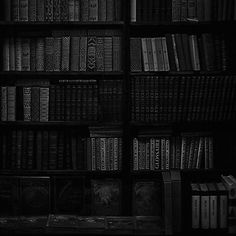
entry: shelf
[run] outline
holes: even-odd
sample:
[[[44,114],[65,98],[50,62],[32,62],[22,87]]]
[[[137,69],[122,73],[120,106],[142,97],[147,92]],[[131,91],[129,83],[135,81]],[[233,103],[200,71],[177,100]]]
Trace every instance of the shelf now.
[[[20,127],[44,126],[52,127],[56,126],[65,127],[87,126],[103,127],[106,126],[114,126],[114,127],[118,126],[122,126],[124,124],[121,122],[102,122],[96,121],[92,122],[82,121],[77,122],[75,121],[56,121],[40,122],[36,122],[18,121],[7,121],[5,122],[0,122],[0,127],[16,127],[14,126]]]
[[[130,72],[130,75],[133,76],[209,76],[230,75],[236,75],[236,72],[234,71],[162,71],[164,72],[161,71],[157,72]]]
[[[139,26],[146,26],[144,27],[151,26],[161,26],[159,27],[166,26],[202,26],[215,26],[220,27],[218,26],[232,25],[236,25],[236,21],[202,21],[190,20],[188,21],[168,22],[143,22],[130,22],[130,26],[134,27]]]
[[[50,27],[54,28],[56,27],[60,27],[64,28],[65,26],[68,27],[73,27],[77,26],[82,27],[107,27],[111,28],[123,26],[124,25],[124,21],[97,21],[91,22],[71,21],[66,21],[50,22],[24,21],[14,22],[0,21],[0,27]]]
[[[80,170],[1,170],[0,172],[0,176],[27,176],[31,175],[36,176],[43,176],[47,175],[52,176],[54,175],[59,176],[68,176],[72,175],[81,176],[93,176],[100,177],[98,176],[104,177],[121,176],[122,172],[123,171],[98,171]]]
[[[47,72],[29,71],[3,71],[5,72],[0,72],[0,76],[46,76],[48,80],[48,77],[57,76],[57,77],[72,76],[97,76],[101,77],[106,76],[122,76],[125,74],[122,72],[74,72],[70,71],[52,72]],[[44,79],[43,77],[39,79]],[[65,78],[68,79],[70,78]],[[79,79],[81,79],[80,77]]]
[[[131,121],[130,124],[131,127],[136,129],[138,127],[143,128],[141,127],[156,128],[161,128],[170,130],[175,129],[190,129],[211,130],[217,128],[218,130],[225,129],[235,129],[236,127],[236,122],[234,121],[217,121],[219,122],[213,121],[191,121],[193,122],[188,121],[184,122],[185,121],[175,122],[168,122],[170,123],[161,122],[157,123],[153,122],[154,123],[139,122]]]

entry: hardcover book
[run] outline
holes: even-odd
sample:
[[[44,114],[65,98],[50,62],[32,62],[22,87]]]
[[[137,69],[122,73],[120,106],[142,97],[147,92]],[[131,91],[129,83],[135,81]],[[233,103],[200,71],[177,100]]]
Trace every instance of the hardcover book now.
[[[121,213],[121,185],[119,180],[115,179],[106,179],[104,180],[92,180],[91,184],[92,198],[92,214],[95,215],[102,215],[113,216],[120,215]]]
[[[18,183],[17,178],[13,177],[2,177],[1,175],[0,180],[0,215],[3,216],[13,216],[17,214],[18,212]]]
[[[136,181],[133,187],[133,215],[140,216],[161,216],[162,212],[161,208],[162,208],[161,202],[162,196],[161,184],[157,182],[153,181],[149,181],[145,180],[146,181]]]
[[[22,215],[48,215],[50,211],[50,178],[48,177],[21,177],[20,180],[20,211]]]
[[[54,193],[55,195],[55,210],[57,214],[73,214],[80,215],[85,213],[84,204],[85,206],[85,193],[84,178],[82,177],[65,177],[61,178],[56,176],[55,181]]]

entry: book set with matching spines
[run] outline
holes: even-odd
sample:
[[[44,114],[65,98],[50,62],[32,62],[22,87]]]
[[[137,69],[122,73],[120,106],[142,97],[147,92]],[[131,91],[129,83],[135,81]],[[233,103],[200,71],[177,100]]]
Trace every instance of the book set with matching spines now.
[[[55,85],[45,81],[36,80],[32,82],[28,81],[22,82],[17,82],[15,86],[2,86],[0,94],[1,102],[1,121],[14,121],[37,122],[60,121],[89,121],[93,122],[100,121],[110,121],[117,122],[122,120],[122,80],[60,80]]]
[[[131,72],[152,72],[169,71],[173,72],[184,71],[223,71],[230,69],[229,60],[229,53],[224,35],[220,34],[212,34],[208,33],[194,34],[177,33],[175,34],[167,34],[160,37],[150,38],[130,38],[130,52]]]
[[[116,22],[122,20],[122,0],[5,0],[4,4],[5,14],[4,21],[21,22],[99,22],[97,21],[106,22]]]
[[[132,153],[133,157],[133,171],[155,171],[177,169],[181,170],[192,169],[210,169],[214,168],[213,137],[208,135],[194,134],[183,134],[180,136],[162,135],[150,137],[145,137],[145,135],[141,135],[133,139],[133,149]]]
[[[92,137],[85,137],[75,131],[46,130],[18,129],[14,129],[9,131],[2,133],[0,139],[1,156],[0,161],[0,169],[3,170],[77,170],[100,171],[116,171],[121,170],[122,154],[122,137],[115,134],[108,134],[104,136]]]
[[[229,121],[235,119],[235,76],[231,75],[222,76],[218,75],[211,75],[205,76],[201,75],[197,76],[189,76],[185,75],[179,76],[171,76],[134,76],[131,80],[131,92],[130,96],[131,102],[131,118],[133,122],[154,123],[188,122],[205,121]]]
[[[3,71],[11,71],[58,72],[62,71],[63,72],[69,71],[76,72],[118,72],[122,70],[121,59],[122,52],[121,45],[121,35],[116,30],[84,30],[76,33],[60,31],[52,32],[53,36],[47,37],[30,38],[16,37],[5,38],[3,44]]]
[[[146,22],[164,23],[177,22],[198,22],[221,21],[231,21],[236,20],[236,0],[130,0],[131,8],[130,14],[131,12],[130,18],[131,22],[135,22],[139,23]]]

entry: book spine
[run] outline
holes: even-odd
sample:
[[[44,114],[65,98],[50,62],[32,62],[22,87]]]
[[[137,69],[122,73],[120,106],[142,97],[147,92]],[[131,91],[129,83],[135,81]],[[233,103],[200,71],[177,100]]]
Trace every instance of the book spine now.
[[[149,71],[149,67],[148,56],[147,47],[147,43],[146,38],[141,38],[142,51],[143,65],[144,71],[147,72]]]
[[[56,21],[60,21],[61,19],[61,0],[53,0],[53,20]]]
[[[45,19],[45,5],[44,7],[45,1],[41,1],[37,0],[37,21],[44,21]]]
[[[36,39],[31,38],[30,41],[30,71],[35,71],[36,69]]]
[[[98,20],[101,21],[106,21],[106,14],[107,16],[106,8],[106,0],[99,0],[98,3]]]
[[[49,72],[54,70],[53,66],[54,68],[53,62],[54,46],[54,39],[51,37],[46,37],[45,40],[45,71]]]
[[[104,38],[102,37],[97,37],[96,55],[97,71],[101,71],[100,72],[104,71]]]
[[[75,5],[74,10],[74,21],[78,22],[79,21],[80,21],[81,14],[80,9],[81,11],[81,4],[80,0],[75,0],[74,7]]]
[[[45,11],[45,21],[53,21],[53,0],[45,0],[45,5],[44,3]]]
[[[38,87],[32,87],[31,90],[31,117],[32,121],[39,121],[40,113],[39,109],[40,105],[40,96],[39,92],[40,88]]]
[[[87,70],[90,71],[96,71],[96,47],[97,41],[95,36],[89,36],[88,39],[88,47],[87,51],[88,49],[87,55],[88,53],[87,58]]]
[[[28,0],[19,0],[19,20],[22,21],[28,21],[29,19],[29,14],[28,16],[29,9],[29,5]]]
[[[44,55],[45,55],[44,51],[45,43],[43,38],[37,38],[36,41],[36,70],[39,71],[44,71]]]
[[[43,87],[41,87],[40,90],[40,121],[42,122],[46,122],[48,121],[49,113],[49,88]]]
[[[70,57],[70,37],[62,37],[62,55],[61,59],[62,59],[61,63],[61,67],[62,71],[69,71],[70,67],[70,59],[69,61]]]
[[[23,98],[24,114],[24,121],[31,121],[31,102],[32,104],[31,98],[31,94],[32,92],[31,87],[24,87],[23,90]]]
[[[61,69],[61,38],[57,37],[54,38],[53,49],[53,71],[60,71]]]
[[[132,73],[133,72],[141,72],[142,70],[142,58],[141,43],[141,39],[139,38],[131,38],[130,41],[130,61],[131,65],[130,65]]]
[[[87,20],[92,21],[98,21],[98,0],[89,0],[89,19]]]
[[[22,48],[22,52],[21,59],[22,57],[21,71],[30,71],[30,39],[24,38],[22,38],[21,43]]]
[[[87,59],[87,37],[81,37],[80,42],[80,60],[79,58],[80,64],[80,71],[86,71]]]
[[[7,121],[7,87],[1,87],[1,113],[0,111],[1,117],[1,121]]]
[[[19,7],[20,9],[19,4],[19,0],[12,0],[11,3],[11,20],[15,22],[19,21],[20,17],[19,19]],[[7,0],[7,2],[11,2],[8,0]]]
[[[80,53],[79,55],[80,49],[80,37],[72,37],[71,40],[71,71],[79,71],[79,61]]]
[[[61,6],[60,4],[61,8],[60,12],[61,16],[61,21],[68,21],[69,17],[69,0],[61,0]]]
[[[118,152],[119,148],[119,138],[116,137],[113,139],[114,141],[113,145],[114,144],[113,148],[114,154],[114,169],[115,171],[119,170],[119,150]]]
[[[121,51],[122,53],[121,44],[121,37],[113,37],[113,71],[121,71]]]
[[[88,21],[89,13],[89,0],[84,0],[82,1],[81,2],[81,20],[84,22]]]
[[[36,21],[37,17],[37,7],[36,9],[37,5],[37,0],[29,0],[29,21]]]
[[[105,71],[107,71],[108,72],[113,70],[112,65],[113,67],[112,52],[112,37],[105,37],[104,40],[104,67]]]
[[[131,10],[130,14],[131,20],[130,18],[131,22],[136,22],[137,20],[137,9],[135,8],[137,8],[136,4],[136,0],[131,0],[131,4],[130,9]]]
[[[4,40],[3,47],[3,70],[5,71],[9,71],[10,69],[10,45],[9,38],[5,38]]]
[[[16,117],[16,87],[14,86],[11,86],[7,87],[7,120],[10,121],[15,121]]]
[[[200,194],[194,193],[192,193],[192,228],[195,229],[199,229],[200,227]]]
[[[114,1],[112,0],[107,0],[106,5],[107,9],[106,7],[107,17],[107,21],[114,21]]]
[[[75,0],[68,0],[68,21],[75,21]]]

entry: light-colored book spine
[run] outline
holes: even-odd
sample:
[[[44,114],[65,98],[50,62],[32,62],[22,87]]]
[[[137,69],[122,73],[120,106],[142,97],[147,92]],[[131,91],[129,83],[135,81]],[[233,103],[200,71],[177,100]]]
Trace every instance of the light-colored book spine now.
[[[137,19],[135,18],[137,17],[136,12],[136,0],[130,0],[131,2],[130,10],[132,11],[130,13],[131,19],[130,18],[131,22],[136,22]]]
[[[23,90],[23,98],[24,114],[24,121],[31,121],[31,94],[32,90],[31,92],[31,87],[24,87]]]
[[[48,121],[49,113],[49,88],[45,87],[41,87],[40,90],[40,121],[42,122],[46,122]]]

